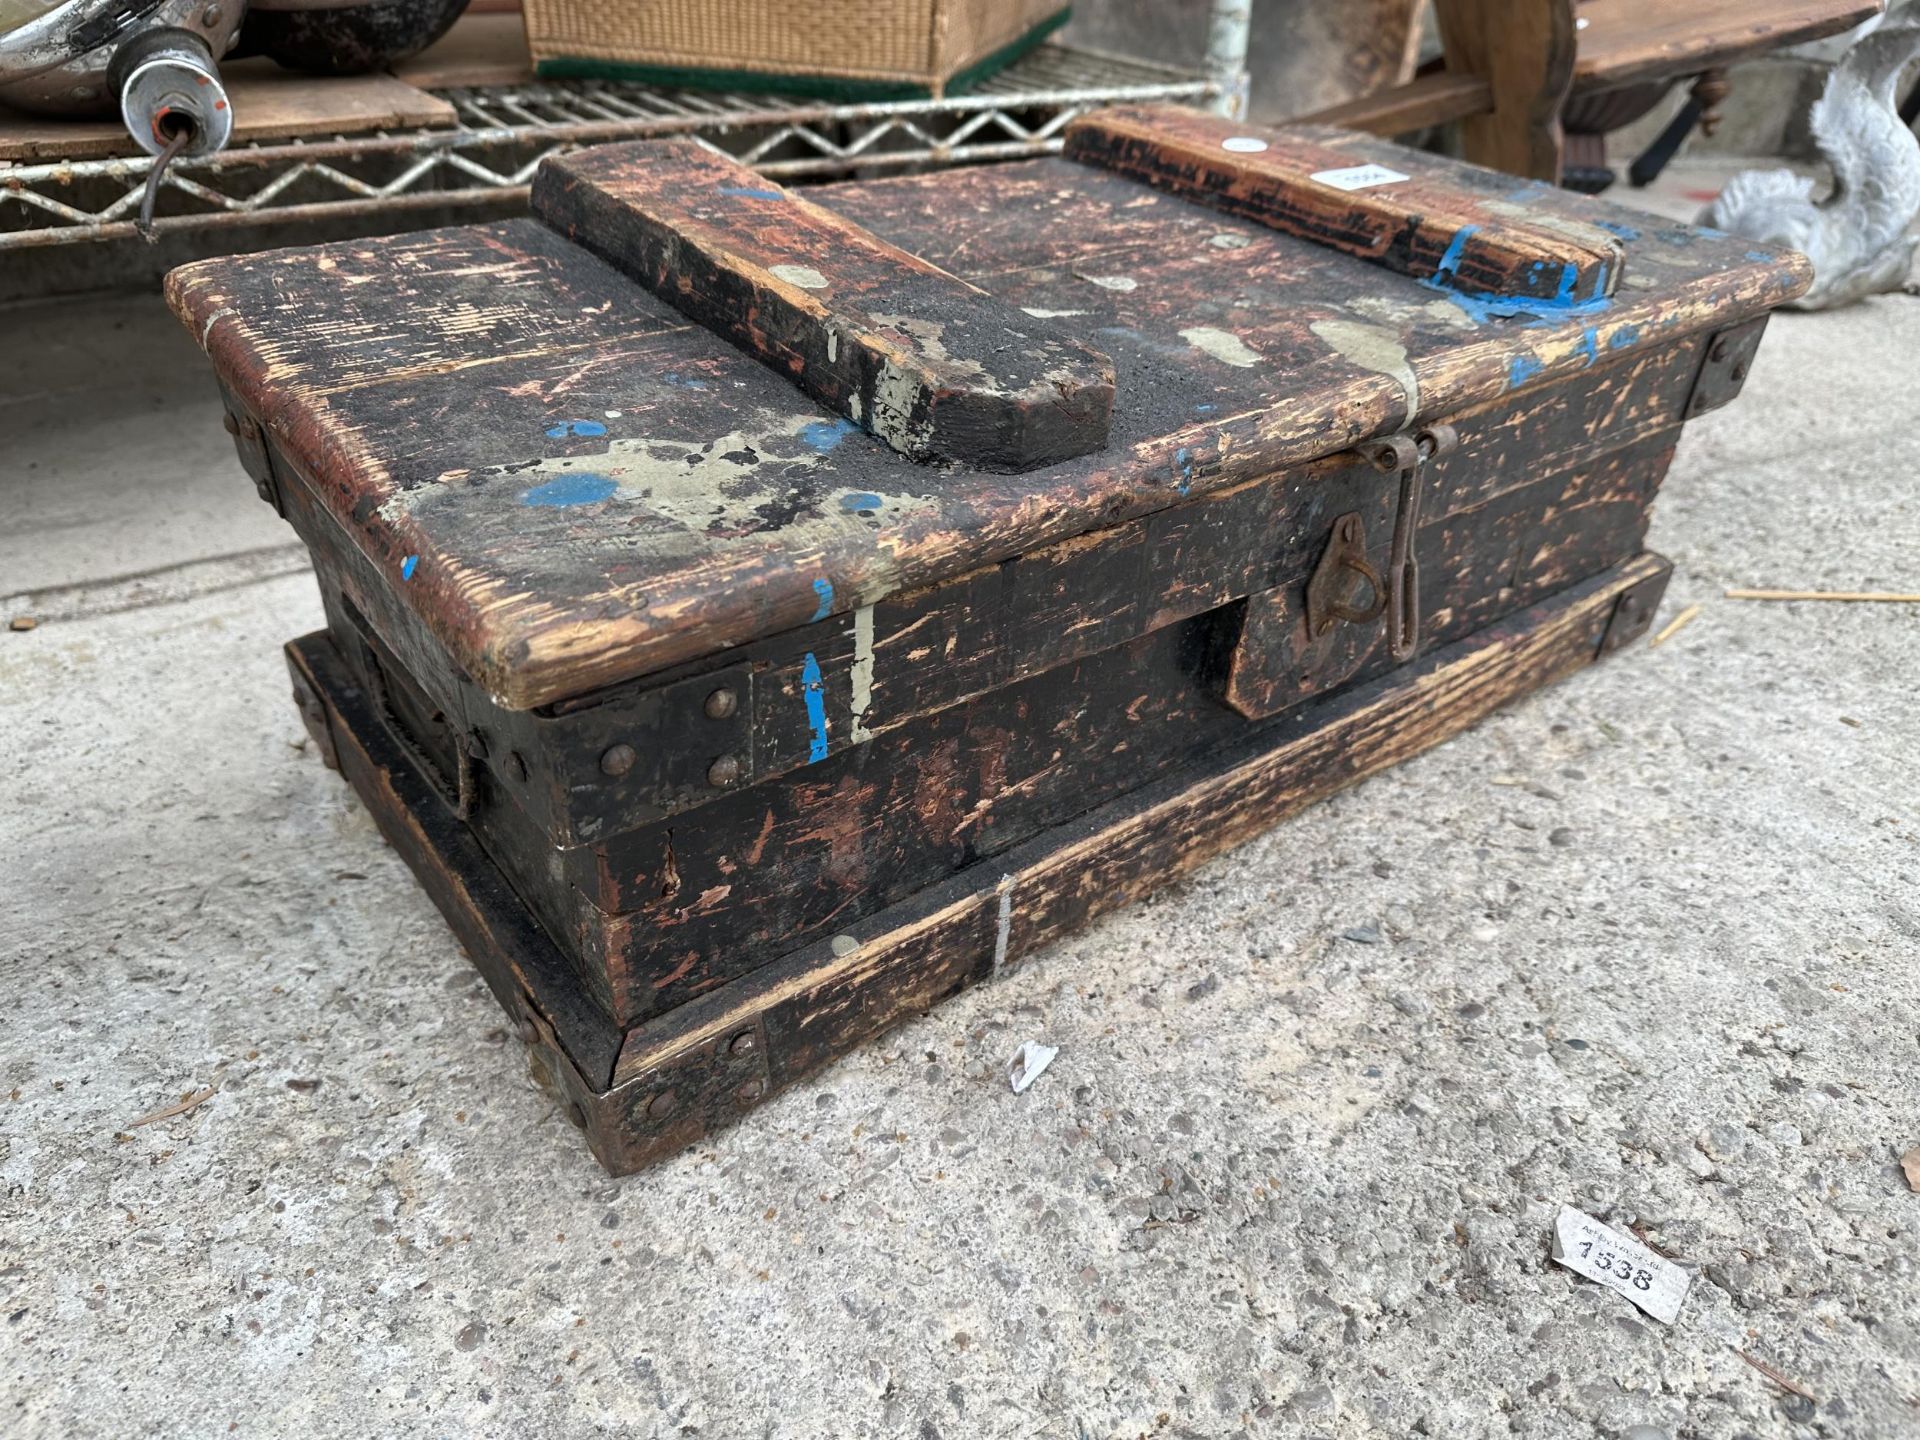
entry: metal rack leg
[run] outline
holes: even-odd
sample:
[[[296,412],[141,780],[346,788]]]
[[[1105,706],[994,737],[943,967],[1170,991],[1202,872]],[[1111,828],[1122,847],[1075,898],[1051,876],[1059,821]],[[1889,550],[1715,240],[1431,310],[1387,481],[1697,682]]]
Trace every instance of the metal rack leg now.
[[[1234,119],[1244,118],[1247,110],[1249,77],[1246,65],[1251,25],[1251,0],[1214,0],[1211,11],[1205,65],[1207,74],[1218,90],[1212,108],[1218,113]]]

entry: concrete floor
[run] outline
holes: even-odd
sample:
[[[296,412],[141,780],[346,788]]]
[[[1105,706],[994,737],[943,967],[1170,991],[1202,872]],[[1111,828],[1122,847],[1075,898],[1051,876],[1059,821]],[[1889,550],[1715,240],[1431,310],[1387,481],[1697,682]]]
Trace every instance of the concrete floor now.
[[[420,891],[301,736],[277,648],[321,619],[296,549],[233,463],[204,361],[150,297],[0,312],[0,615],[37,614],[38,629],[0,635],[0,1423],[6,1436],[265,1435],[1044,1437],[1170,1436],[1891,1437],[1920,1434],[1920,1203],[1896,1163],[1920,1138],[1920,608],[1726,601],[1726,586],[1920,590],[1920,439],[1914,421],[1920,302],[1897,296],[1836,315],[1778,317],[1743,400],[1692,429],[1659,506],[1653,543],[1679,566],[1665,613],[1700,616],[1658,649],[1642,645],[1327,805],[863,1051],[704,1146],[625,1183],[605,1178],[524,1070],[499,1013]],[[1697,1274],[1671,1330],[1547,1261],[1552,1216],[1563,1203],[1644,1231]],[[1053,1067],[1022,1097],[1004,1083],[1005,1058],[1028,1037],[1061,1047]],[[170,1119],[135,1122],[209,1086],[213,1097]]]

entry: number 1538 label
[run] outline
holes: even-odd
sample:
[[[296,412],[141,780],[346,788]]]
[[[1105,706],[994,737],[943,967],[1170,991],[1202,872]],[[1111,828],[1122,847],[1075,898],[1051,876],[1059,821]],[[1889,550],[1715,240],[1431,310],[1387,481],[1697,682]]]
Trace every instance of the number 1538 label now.
[[[1691,1276],[1679,1266],[1578,1210],[1563,1206],[1556,1219],[1552,1258],[1563,1266],[1621,1293],[1650,1316],[1665,1324],[1673,1324],[1690,1287]]]

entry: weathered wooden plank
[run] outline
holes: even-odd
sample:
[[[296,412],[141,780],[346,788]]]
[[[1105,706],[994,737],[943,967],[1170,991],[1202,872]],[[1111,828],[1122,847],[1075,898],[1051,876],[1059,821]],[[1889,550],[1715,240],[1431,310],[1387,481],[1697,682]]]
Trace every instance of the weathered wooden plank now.
[[[190,265],[169,277],[169,298],[293,468],[303,473],[447,662],[505,707],[531,710],[812,624],[824,580],[835,616],[1091,530],[1142,518],[1301,463],[1402,424],[1411,409],[1440,415],[1588,371],[1598,357],[1634,355],[1749,317],[1805,287],[1805,264],[1605,205],[1421,157],[1466,194],[1574,223],[1630,230],[1632,281],[1592,313],[1502,315],[1452,292],[1376,269],[1359,295],[1346,256],[1059,159],[822,189],[814,198],[888,241],[1071,330],[1113,357],[1119,378],[1111,450],[1016,479],[977,472],[930,474],[858,432],[838,438],[830,417],[775,374],[703,330],[637,334],[621,327],[673,313],[635,289],[596,294],[610,267],[527,221],[475,228],[457,245],[414,238],[387,264],[394,242],[363,241]],[[491,326],[508,300],[553,329],[471,342],[459,325]],[[514,276],[513,292],[487,293],[488,273]],[[576,295],[578,337],[558,324]],[[383,379],[382,336],[399,335]]]
[[[289,648],[343,769],[380,828],[444,913],[531,1047],[534,1076],[554,1090],[608,1170],[627,1174],[702,1137],[867,1039],[1160,885],[1336,791],[1449,738],[1512,699],[1576,670],[1646,626],[1669,567],[1645,555],[1378,681],[1308,707],[1284,726],[1163,780],[848,928],[855,945],[815,944],[627,1034],[610,1082],[571,1050],[576,1037],[554,1018],[570,1005],[563,964],[466,831],[438,808],[402,753],[385,738],[322,635]],[[1627,595],[1635,601],[1631,621],[1613,624]]]
[[[1072,160],[1109,169],[1192,201],[1250,219],[1419,279],[1432,279],[1472,294],[1535,299],[1569,307],[1612,295],[1620,281],[1626,252],[1619,238],[1596,227],[1548,226],[1508,217],[1444,180],[1427,177],[1425,164],[1409,152],[1394,152],[1398,168],[1371,159],[1377,142],[1327,127],[1300,125],[1252,132],[1242,123],[1178,106],[1100,109],[1075,121],[1066,132],[1065,155]]]
[[[1686,76],[1840,32],[1861,23],[1886,9],[1884,0],[1692,0],[1685,6],[1668,5],[1661,0],[1609,0],[1603,4],[1583,5],[1574,78],[1575,91],[1604,89],[1644,80]]]
[[[1247,721],[1215,699],[1214,659],[1240,621],[1239,607],[1182,622],[880,733],[867,743],[779,781],[724,795],[699,811],[558,854],[517,806],[481,805],[473,818],[484,845],[527,897],[589,985],[623,1024],[661,1012],[1038,833],[1249,732]],[[1464,638],[1506,613],[1639,553],[1649,499],[1672,455],[1670,431],[1431,526],[1422,535],[1422,603],[1429,649]],[[1263,718],[1393,668],[1382,621],[1293,646],[1259,714]],[[1326,543],[1322,526],[1280,592],[1295,608],[1314,544]],[[1390,529],[1377,524],[1369,553],[1379,569],[1387,564]]]
[[[1437,70],[1401,85],[1340,102],[1298,117],[1302,123],[1365,131],[1376,136],[1393,137],[1491,110],[1493,92],[1485,79],[1480,76]]]
[[[1644,556],[1379,682],[1315,706],[1294,725],[1165,779],[850,929],[855,946],[820,944],[630,1033],[616,1072],[616,1092],[630,1108],[648,1103],[679,1054],[752,1023],[769,1036],[772,1084],[788,1084],[899,1018],[1021,957],[1250,838],[1312,802],[1449,738],[1502,704],[1598,658],[1620,595],[1638,586],[1664,581],[1668,566],[1656,557]]]
[[[707,778],[713,760],[731,755],[744,766],[734,785],[760,783],[815,762],[800,689],[809,654],[820,670],[829,754],[856,744],[852,677],[861,626],[871,631],[863,732],[872,735],[1125,638],[1217,608],[1310,569],[1335,515],[1357,510],[1376,539],[1390,527],[1394,487],[1363,462],[1347,456],[1200,497],[1161,513],[882,601],[864,616],[835,615],[710,659],[703,666],[585,697],[553,713],[505,711],[454,670],[404,593],[358,553],[342,526],[297,476],[283,484],[286,515],[314,548],[326,585],[345,593],[439,707],[487,744],[492,777],[557,846],[574,846],[709,803],[723,794]],[[1460,448],[1429,467],[1428,526],[1507,491],[1577,470],[1602,453],[1659,431],[1681,419],[1702,356],[1700,339],[1649,352],[1629,352],[1570,381],[1521,388],[1503,400],[1452,417]],[[630,747],[635,763],[618,777],[602,769],[602,757],[616,744]],[[730,686],[735,708],[719,719],[706,710],[709,696]],[[504,768],[516,754],[526,773]]]
[[[457,110],[446,100],[428,93],[418,84],[382,74],[319,77],[292,74],[262,57],[221,64],[222,79],[233,113],[232,146],[309,137],[330,137],[396,129],[451,128],[459,123]],[[0,108],[0,165],[141,155],[141,150],[120,120],[38,116]]]
[[[546,159],[531,188],[534,215],[619,269],[699,323],[724,335],[823,403],[914,461],[948,460],[984,469],[1021,472],[1098,451],[1106,445],[1114,395],[1114,369],[1109,357],[697,143],[681,139],[603,146]]]

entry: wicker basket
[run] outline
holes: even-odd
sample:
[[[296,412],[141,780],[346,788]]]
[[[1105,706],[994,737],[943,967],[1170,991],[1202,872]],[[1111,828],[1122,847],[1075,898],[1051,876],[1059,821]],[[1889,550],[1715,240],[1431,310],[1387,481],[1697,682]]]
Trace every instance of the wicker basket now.
[[[1062,0],[524,0],[529,47],[540,75],[632,79],[667,85],[775,91],[836,99],[907,99],[958,92],[1013,61],[1069,18]]]

